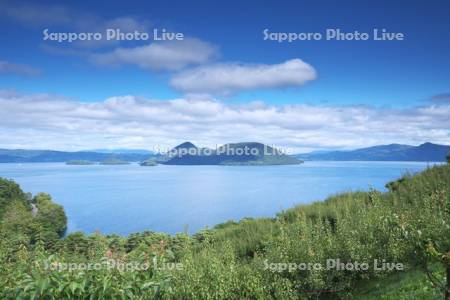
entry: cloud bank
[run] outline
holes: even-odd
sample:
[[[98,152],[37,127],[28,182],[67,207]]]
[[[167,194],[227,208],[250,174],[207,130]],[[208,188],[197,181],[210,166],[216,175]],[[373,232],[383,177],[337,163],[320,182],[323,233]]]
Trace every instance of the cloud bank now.
[[[387,109],[359,106],[337,107],[333,106],[295,105],[268,105],[258,102],[242,105],[230,105],[218,100],[192,100],[187,99],[157,100],[145,99],[132,96],[113,97],[101,102],[79,102],[52,95],[26,95],[2,91],[0,95],[0,148],[24,148],[72,150],[103,148],[143,148],[154,150],[156,145],[165,149],[187,140],[203,145],[213,147],[218,144],[243,141],[257,141],[290,149],[299,152],[321,149],[348,149],[381,144],[395,143],[418,144],[428,141],[437,143],[450,144],[450,105],[434,105],[405,109]]]
[[[36,76],[41,74],[40,70],[27,65],[19,64],[12,63],[7,61],[0,61],[0,75],[4,74],[5,75],[12,74],[22,76]]]
[[[170,83],[173,88],[186,93],[194,93],[202,94],[206,93],[220,95],[226,95],[235,93],[241,91],[256,89],[262,89],[299,86],[307,82],[316,78],[316,72],[312,66],[304,62],[300,59],[292,59],[279,64],[249,64],[227,63],[203,66],[181,72],[173,77]]]
[[[443,93],[435,95],[431,97],[430,96],[430,101],[437,103],[450,103],[450,93]]]
[[[29,3],[14,1],[2,1],[0,4],[0,15],[16,21],[23,25],[33,27],[45,24],[50,25],[56,25],[69,24],[74,20],[74,16],[70,9],[62,5],[47,5],[27,2]]]
[[[37,3],[5,0],[0,2],[0,16],[15,22],[23,26],[33,28],[43,28],[51,26],[59,26],[65,28],[70,28],[77,31],[103,31],[108,28],[115,28],[119,29],[123,32],[133,32],[134,30],[145,31],[149,29],[149,21],[133,16],[121,16],[110,19],[106,19],[99,16],[88,11],[78,10],[66,5],[57,4]],[[78,44],[92,44],[92,41],[85,41]]]
[[[193,64],[199,64],[207,62],[217,55],[217,49],[209,43],[193,38],[187,38],[181,41],[174,41],[157,43],[131,48],[124,48],[120,47],[110,52],[90,55],[89,59],[92,63],[109,66],[117,66],[125,64],[135,65],[143,69],[160,70],[177,70]]]

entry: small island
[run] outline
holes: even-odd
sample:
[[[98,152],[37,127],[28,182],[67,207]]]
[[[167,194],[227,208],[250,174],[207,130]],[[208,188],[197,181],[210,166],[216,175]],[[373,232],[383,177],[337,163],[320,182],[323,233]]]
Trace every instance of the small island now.
[[[140,166],[157,166],[158,164],[156,160],[154,159],[150,159],[140,162]]]
[[[67,162],[66,161],[66,165],[94,165],[95,163],[91,161],[85,160],[72,160]]]
[[[108,159],[102,162],[99,163],[102,165],[127,165],[131,163],[129,162],[117,159],[113,159],[115,158],[111,159]]]

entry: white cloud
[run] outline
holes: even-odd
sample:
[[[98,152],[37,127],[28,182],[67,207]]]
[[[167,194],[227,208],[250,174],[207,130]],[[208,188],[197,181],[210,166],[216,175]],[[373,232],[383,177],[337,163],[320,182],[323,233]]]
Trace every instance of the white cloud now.
[[[131,16],[121,16],[110,19],[106,19],[87,11],[79,10],[73,8],[65,5],[55,4],[36,3],[11,1],[6,0],[0,3],[0,15],[18,23],[23,26],[28,26],[33,28],[51,26],[61,26],[82,31],[101,31],[107,28],[117,28],[124,32],[131,32],[135,30],[145,31],[148,27],[150,22]]]
[[[97,64],[109,66],[115,66],[125,64],[129,64],[136,65],[144,69],[163,70],[175,70],[183,68],[189,65],[205,63],[214,57],[217,53],[214,46],[206,42],[193,38],[187,38],[181,41],[159,42],[155,42],[149,45],[142,46],[131,48],[124,48],[120,47],[111,52],[90,55],[90,61]]]
[[[213,147],[217,144],[244,141],[256,141],[302,151],[336,148],[345,149],[392,143],[419,144],[428,141],[437,143],[450,144],[450,105],[434,105],[405,109],[385,109],[360,106],[335,107],[331,106],[297,105],[266,105],[260,102],[243,105],[232,105],[216,100],[195,100],[191,99],[155,100],[144,99],[132,96],[113,97],[101,102],[78,102],[50,95],[24,95],[8,92],[0,92],[0,148],[27,148],[71,150],[102,148],[143,148],[152,149],[156,146],[167,148],[187,140],[206,146]]]
[[[77,32],[92,32],[96,33],[98,32],[102,34],[102,39],[98,40],[93,39],[81,41],[80,40],[74,41],[72,45],[80,49],[90,50],[116,46],[121,43],[118,39],[107,39],[107,29],[119,30],[121,34],[132,33],[136,31],[142,33],[150,31],[150,22],[147,20],[130,16],[121,16],[111,19],[104,19],[91,15],[84,15],[74,20],[74,27]]]
[[[122,33],[131,33],[135,31],[144,32],[150,31],[150,23],[148,20],[134,16],[125,15],[109,19],[104,18],[90,12],[76,9],[65,5],[53,4],[20,2],[10,1],[0,1],[0,16],[26,27],[45,29],[46,27],[51,32],[99,32],[106,38],[106,29],[118,29]],[[63,47],[57,42],[48,41],[42,45],[48,49],[57,48],[52,52],[66,52],[70,53],[83,54],[80,49],[90,49],[115,46],[120,43],[118,40],[104,38],[100,40],[92,40],[76,41],[69,45],[71,47]]]
[[[33,27],[45,25],[66,25],[71,23],[75,17],[71,10],[66,7],[61,5],[47,5],[27,2],[9,1],[2,1],[0,4],[0,15],[16,21],[23,25]]]
[[[23,76],[36,76],[41,74],[40,70],[27,65],[21,64],[17,64],[6,61],[0,61],[0,75],[5,74],[11,74]]]
[[[448,92],[446,93],[444,93],[433,95],[429,100],[436,103],[450,103],[450,93]]]
[[[183,71],[173,77],[171,81],[171,86],[178,90],[188,93],[227,95],[246,90],[257,89],[263,89],[296,86],[304,85],[306,82],[316,78],[316,72],[312,66],[299,59],[292,59],[279,64],[268,65],[266,64],[243,64],[233,63],[202,66],[192,69]]]

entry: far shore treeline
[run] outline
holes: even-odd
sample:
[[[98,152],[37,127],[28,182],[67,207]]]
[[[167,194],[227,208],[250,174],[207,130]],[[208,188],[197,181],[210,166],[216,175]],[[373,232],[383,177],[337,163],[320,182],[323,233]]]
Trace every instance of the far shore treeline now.
[[[395,144],[377,146],[346,151],[322,151],[300,154],[294,154],[280,147],[270,146],[254,142],[226,144],[215,149],[204,148],[198,147],[188,141],[175,147],[166,153],[160,153],[148,150],[131,150],[85,151],[71,152],[47,150],[0,149],[0,163],[56,162],[64,162],[70,165],[89,165],[93,163],[120,164],[127,162],[139,162],[146,166],[160,164],[205,164],[216,165],[239,164],[247,165],[292,164],[297,164],[303,161],[313,160],[320,161],[326,160],[343,161],[412,161],[435,162],[445,161],[444,156],[450,152],[450,146],[430,143],[425,143],[418,146]],[[185,153],[184,158],[171,156],[172,160],[167,159],[169,153],[184,153],[180,150],[196,150],[195,155],[191,155],[189,151]],[[227,154],[219,150],[224,149],[251,149],[242,155],[236,155],[231,151]],[[257,151],[258,155],[252,155],[252,149]]]

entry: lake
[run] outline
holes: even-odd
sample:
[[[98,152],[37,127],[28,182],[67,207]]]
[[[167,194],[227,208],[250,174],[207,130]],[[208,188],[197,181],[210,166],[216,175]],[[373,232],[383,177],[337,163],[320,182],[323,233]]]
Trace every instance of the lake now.
[[[24,191],[33,193],[46,192],[51,194],[55,202],[64,206],[69,221],[68,232],[79,231],[91,233],[97,230],[105,234],[116,233],[124,235],[145,230],[172,233],[187,231],[194,233],[200,229],[230,220],[238,220],[245,217],[273,217],[278,212],[296,205],[324,199],[329,195],[344,191],[365,190],[372,188],[383,190],[386,183],[399,177],[407,172],[416,172],[425,169],[430,164],[418,162],[309,162],[299,165],[275,166],[170,166],[142,167],[136,164],[111,166],[101,165],[76,166],[57,163],[0,164],[0,176],[14,180],[19,183]]]

